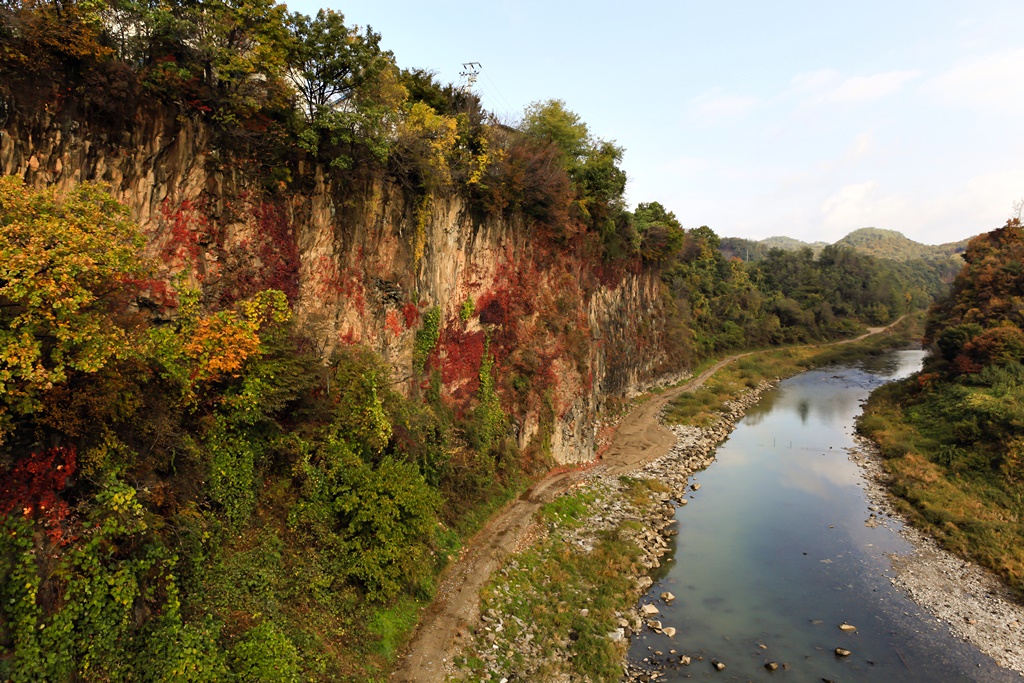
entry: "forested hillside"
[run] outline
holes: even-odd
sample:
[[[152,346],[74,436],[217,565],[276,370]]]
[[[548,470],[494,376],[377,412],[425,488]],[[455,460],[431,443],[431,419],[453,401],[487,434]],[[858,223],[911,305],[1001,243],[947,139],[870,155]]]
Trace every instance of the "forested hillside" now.
[[[966,264],[955,280],[951,294],[930,309],[925,338],[932,351],[921,373],[901,383],[888,386],[873,394],[859,429],[878,441],[894,479],[894,491],[904,499],[913,518],[957,552],[980,561],[1004,577],[1018,591],[1024,591],[1024,528],[1020,523],[1024,474],[1024,307],[1024,234],[1019,219],[1010,220],[1004,227],[971,239],[963,256]]]
[[[711,228],[684,229],[672,211],[654,201],[627,208],[620,147],[596,134],[560,100],[531,105],[516,126],[497,125],[472,94],[397,64],[375,33],[326,10],[310,18],[264,0],[151,3],[113,1],[8,3],[0,8],[0,212],[0,676],[13,681],[382,681],[441,569],[493,510],[552,465],[593,458],[596,416],[652,381],[731,349],[837,338],[927,304],[935,291],[913,275],[847,250],[770,255],[763,265],[725,258]]]
[[[899,261],[921,260],[930,261],[938,261],[964,253],[968,240],[938,245],[922,244],[908,238],[896,231],[873,228],[861,228],[850,233],[836,243],[838,245],[847,245],[865,253],[881,258]]]
[[[936,263],[951,260],[959,267],[962,263],[956,257],[966,249],[967,240],[938,245],[923,244],[910,239],[897,231],[872,228],[862,228],[851,232],[836,242],[834,246],[845,246],[874,257],[897,261],[912,261],[917,260]],[[807,248],[816,256],[829,244],[825,242],[808,243],[793,238],[777,236],[759,240],[731,237],[722,238],[721,248],[728,258],[736,257],[748,261],[763,259],[772,249],[781,249],[785,251],[796,251]]]
[[[722,238],[720,249],[728,258],[738,258],[750,263],[766,277],[765,281],[791,294],[791,298],[801,301],[800,291],[811,292],[833,288],[830,305],[842,307],[838,302],[862,302],[866,296],[885,309],[876,308],[875,319],[885,319],[887,310],[905,310],[906,304],[895,300],[903,297],[912,308],[920,307],[944,294],[963,262],[959,256],[966,242],[932,246],[915,242],[894,231],[867,228],[854,231],[832,245],[820,242],[809,244],[789,238],[774,237],[759,241],[736,238]],[[844,310],[844,314],[870,315],[863,306],[858,311]]]

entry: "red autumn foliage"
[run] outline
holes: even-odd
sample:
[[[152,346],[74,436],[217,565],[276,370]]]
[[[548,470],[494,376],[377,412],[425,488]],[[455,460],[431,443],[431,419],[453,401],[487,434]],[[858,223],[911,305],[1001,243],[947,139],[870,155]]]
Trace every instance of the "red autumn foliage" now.
[[[505,154],[487,168],[481,181],[474,186],[474,199],[490,213],[520,212],[532,220],[540,237],[560,239],[579,231],[579,224],[573,214],[572,207],[575,196],[570,179],[563,165],[561,154],[557,146],[530,136],[509,131],[495,141]]]
[[[293,304],[298,294],[298,270],[299,258],[297,245],[292,224],[288,221],[280,207],[263,201],[256,209],[257,226],[260,239],[258,250],[259,259],[262,266],[263,278],[261,289],[276,289],[282,291]]]
[[[385,322],[385,329],[396,337],[401,335],[404,329],[400,319],[398,311],[394,309],[390,309],[386,311]]]
[[[68,480],[75,472],[77,454],[74,446],[57,446],[40,453],[35,453],[18,461],[13,467],[0,474],[0,514],[5,515],[18,511],[41,522],[46,528],[48,536],[55,543],[66,543],[69,539],[65,535],[64,523],[70,512],[68,504],[57,494],[65,488]]]
[[[184,199],[177,208],[173,210],[169,197],[162,202],[160,209],[163,219],[170,223],[170,238],[163,248],[163,257],[176,258],[195,263],[200,253],[200,243],[207,240],[210,226],[209,220],[205,212],[205,201],[194,202]]]
[[[338,297],[343,296],[351,301],[361,317],[366,315],[365,287],[361,278],[357,271],[348,269],[340,270],[334,260],[326,256],[321,256],[316,260],[313,271],[313,276],[316,283],[316,295],[320,298]]]
[[[1006,325],[987,330],[975,337],[964,346],[963,353],[981,365],[1000,364],[1024,360],[1024,331],[1017,327]]]
[[[466,400],[476,395],[479,389],[479,374],[487,337],[483,331],[468,333],[463,331],[459,320],[450,320],[441,332],[440,338],[431,361],[432,366],[440,368],[442,381],[445,386],[453,387],[451,394],[458,401]]]
[[[420,315],[417,307],[414,303],[410,302],[405,304],[402,310],[405,320],[405,325],[407,329],[411,328],[418,322]]]

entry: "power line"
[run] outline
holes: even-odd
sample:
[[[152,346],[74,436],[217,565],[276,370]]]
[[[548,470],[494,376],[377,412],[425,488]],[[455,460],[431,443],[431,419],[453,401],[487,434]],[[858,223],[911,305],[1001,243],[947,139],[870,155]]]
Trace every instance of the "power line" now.
[[[480,87],[489,95],[489,99],[493,100],[495,105],[506,107],[503,113],[510,119],[516,110],[483,68],[481,63],[473,61],[461,64],[463,69],[459,75],[464,80],[462,91],[468,94],[472,92],[474,86],[477,85],[479,76],[482,72],[486,82],[479,82]]]
[[[502,93],[493,79],[490,78],[488,73],[484,71],[483,74],[486,80],[494,90],[507,108],[507,113],[511,114],[515,109],[509,101]]]

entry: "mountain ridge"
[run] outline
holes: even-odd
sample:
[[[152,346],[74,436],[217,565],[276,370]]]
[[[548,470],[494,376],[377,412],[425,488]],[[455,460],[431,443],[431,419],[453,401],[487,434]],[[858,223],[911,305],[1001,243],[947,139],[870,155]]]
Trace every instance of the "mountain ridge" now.
[[[847,246],[875,257],[898,261],[940,259],[956,258],[965,250],[970,237],[958,241],[932,245],[918,242],[895,230],[866,227],[852,231],[832,244],[840,246]],[[779,248],[790,252],[809,247],[816,256],[830,243],[822,241],[808,242],[786,236],[773,236],[760,240],[753,240],[735,237],[722,237],[720,248],[729,259],[735,257],[746,261],[763,259],[769,250]]]

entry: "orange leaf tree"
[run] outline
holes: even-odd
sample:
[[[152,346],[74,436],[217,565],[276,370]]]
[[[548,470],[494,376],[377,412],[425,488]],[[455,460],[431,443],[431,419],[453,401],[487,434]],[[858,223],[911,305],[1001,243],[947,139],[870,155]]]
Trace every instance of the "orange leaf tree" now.
[[[143,239],[127,215],[127,209],[94,185],[82,185],[63,196],[53,190],[33,191],[17,177],[0,178],[0,442],[9,428],[13,417],[35,412],[43,392],[66,380],[71,372],[95,373],[113,359],[127,357],[136,352],[131,332],[117,321],[126,303],[116,301],[129,282],[145,273],[149,267],[138,255]]]

